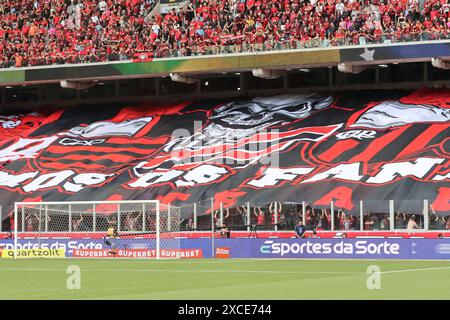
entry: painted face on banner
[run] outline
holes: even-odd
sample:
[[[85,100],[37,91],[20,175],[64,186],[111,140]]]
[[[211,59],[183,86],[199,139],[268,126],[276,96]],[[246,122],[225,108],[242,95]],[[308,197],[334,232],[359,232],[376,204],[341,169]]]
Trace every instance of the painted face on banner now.
[[[404,104],[398,101],[387,101],[379,104],[370,109],[360,116],[356,122],[350,127],[360,127],[382,129],[416,123],[437,122],[446,122],[450,121],[450,109],[441,108],[436,106],[420,104]]]
[[[188,136],[173,139],[162,148],[167,154],[158,157],[148,163],[142,163],[135,169],[135,173],[140,176],[149,170],[174,168],[187,165],[191,166],[203,163],[223,163],[236,168],[242,168],[254,163],[260,159],[283,150],[296,141],[318,141],[332,134],[340,125],[330,126],[326,128],[303,130],[286,130],[283,126],[308,117],[317,112],[330,106],[334,99],[330,96],[315,94],[296,95],[291,94],[268,97],[255,98],[248,101],[231,102],[219,107],[215,108],[205,124],[200,131]],[[277,131],[271,130],[277,125]]]
[[[209,118],[210,123],[203,131],[207,136],[217,138],[224,138],[228,137],[241,138],[253,133],[278,124],[287,123],[306,118],[314,112],[328,107],[332,104],[333,100],[332,96],[327,96],[315,94],[301,95],[287,94],[268,97],[255,98],[246,102],[232,102],[218,108],[213,111],[213,115]]]
[[[152,121],[152,117],[144,117],[142,118],[126,120],[118,123],[108,122],[110,121],[95,122],[86,126],[82,126],[74,127],[64,134],[73,137],[92,138],[108,136],[115,136],[132,137],[140,130]]]

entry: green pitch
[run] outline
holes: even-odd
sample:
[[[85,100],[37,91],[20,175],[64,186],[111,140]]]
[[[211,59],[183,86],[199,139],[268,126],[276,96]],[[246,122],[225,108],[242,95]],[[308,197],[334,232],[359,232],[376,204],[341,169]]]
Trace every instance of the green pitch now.
[[[103,260],[12,260],[0,259],[0,299],[243,299],[450,299],[450,262],[440,261],[397,261],[267,260],[207,260],[155,261],[107,259]],[[378,265],[381,270],[381,290],[368,290],[366,268],[371,265]],[[81,290],[69,290],[66,285],[67,279],[70,275],[66,273],[69,265],[76,265],[80,267]]]

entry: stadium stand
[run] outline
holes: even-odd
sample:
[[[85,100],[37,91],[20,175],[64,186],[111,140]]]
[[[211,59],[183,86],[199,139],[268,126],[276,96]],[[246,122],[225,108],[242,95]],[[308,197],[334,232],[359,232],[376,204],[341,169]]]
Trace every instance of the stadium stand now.
[[[180,10],[173,10],[166,14],[154,14],[155,0],[67,0],[63,1],[43,0],[26,1],[7,0],[0,2],[0,68],[126,60],[146,60],[155,58],[268,50],[282,50],[302,48],[428,40],[448,39],[450,27],[450,5],[448,0],[300,0],[248,0],[244,1],[228,0],[191,0]]]

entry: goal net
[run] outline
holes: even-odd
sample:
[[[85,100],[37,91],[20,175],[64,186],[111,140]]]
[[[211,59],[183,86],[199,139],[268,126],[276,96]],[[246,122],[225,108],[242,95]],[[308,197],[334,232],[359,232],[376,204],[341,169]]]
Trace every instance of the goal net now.
[[[14,243],[12,252],[13,258],[42,257],[121,258],[166,258],[175,259],[180,257],[180,240],[177,233],[180,227],[180,208],[162,204],[158,201],[109,201],[97,202],[89,201],[87,202],[36,202],[16,203],[14,213]]]

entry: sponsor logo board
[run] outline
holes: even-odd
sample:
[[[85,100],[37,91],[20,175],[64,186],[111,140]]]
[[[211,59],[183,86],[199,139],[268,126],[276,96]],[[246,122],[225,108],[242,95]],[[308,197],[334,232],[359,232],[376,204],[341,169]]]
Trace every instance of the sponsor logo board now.
[[[230,249],[230,247],[216,247],[215,253],[215,257],[218,258],[222,258],[226,259],[227,258],[231,258]]]
[[[34,249],[16,249],[16,258],[22,258],[20,259],[27,258],[62,258],[66,257],[65,249],[49,249],[38,248]],[[1,250],[1,258],[5,258],[10,259],[14,258],[14,250],[9,249]]]

